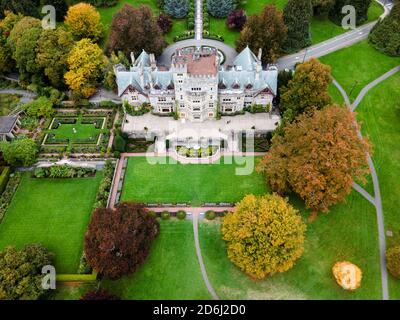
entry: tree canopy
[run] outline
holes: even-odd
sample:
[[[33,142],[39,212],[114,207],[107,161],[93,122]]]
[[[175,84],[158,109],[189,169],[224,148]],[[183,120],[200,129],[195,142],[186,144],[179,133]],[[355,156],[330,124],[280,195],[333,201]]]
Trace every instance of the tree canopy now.
[[[392,56],[400,56],[400,2],[396,1],[389,15],[375,25],[373,29],[369,35],[369,42],[378,50],[387,55]]]
[[[85,38],[88,38],[96,42],[103,37],[103,27],[100,20],[100,15],[94,6],[86,3],[79,3],[68,8],[67,14],[65,18],[65,24],[69,29],[74,37],[78,40]]]
[[[36,300],[41,298],[47,293],[42,287],[42,280],[43,276],[42,271],[43,266],[52,265],[53,255],[45,248],[39,245],[28,245],[19,251],[14,247],[8,247],[1,251],[0,252],[0,300]]]
[[[42,96],[24,105],[26,111],[29,116],[37,118],[50,118],[54,113],[53,104],[51,100],[43,96]]]
[[[250,194],[237,204],[234,212],[226,215],[222,224],[221,231],[224,239],[227,243],[227,248],[228,258],[243,271],[253,278],[258,279],[262,279],[275,273],[284,272],[288,270],[294,266],[296,260],[300,258],[304,250],[303,246],[306,227],[297,211],[285,199],[275,194],[256,197]]]
[[[35,161],[36,155],[38,151],[38,147],[34,139],[23,138],[21,139],[15,139],[10,142],[5,141],[0,143],[0,150],[3,154],[5,161],[11,165],[16,166],[27,166],[32,165]]]
[[[232,12],[236,7],[236,1],[234,0],[207,0],[207,7],[210,14],[215,17],[220,18],[224,18],[228,16],[230,12]]]
[[[311,45],[311,31],[312,7],[311,0],[289,0],[285,6],[283,15],[285,24],[288,28],[287,37],[285,44],[285,50],[291,52],[299,50],[310,45]]]
[[[330,11],[329,16],[332,21],[341,26],[342,20],[348,13],[342,13],[342,8],[347,5],[350,5],[354,7],[356,11],[356,22],[357,26],[362,24],[368,20],[368,10],[371,4],[372,0],[335,0],[334,4]]]
[[[49,80],[51,85],[57,88],[62,88],[64,85],[64,75],[67,71],[67,62],[68,56],[74,44],[74,41],[71,33],[59,27],[55,30],[44,30],[41,35],[38,41],[37,48],[36,61],[39,67],[41,67],[45,75]]]
[[[107,47],[109,52],[116,52],[121,51],[128,57],[132,51],[137,56],[144,50],[149,53],[153,53],[157,56],[161,54],[166,45],[162,32],[157,23],[157,19],[153,14],[151,10],[148,6],[142,6],[138,8],[134,8],[130,5],[126,5],[114,15],[109,35]]]
[[[237,42],[237,51],[240,52],[247,46],[254,52],[258,52],[261,47],[263,50],[263,55],[262,59],[263,63],[270,63],[275,61],[281,55],[282,47],[286,40],[287,34],[287,28],[284,23],[282,13],[273,5],[267,5],[260,14],[251,16],[247,20],[246,24],[240,34],[240,38]]]
[[[121,203],[114,209],[99,208],[95,210],[91,218],[85,238],[85,252],[87,260],[92,267],[101,275],[114,280],[133,272],[142,264],[148,255],[151,245],[153,241],[159,233],[159,225],[156,219],[150,215],[146,209],[141,205],[132,203]]]
[[[398,246],[394,246],[387,249],[386,253],[387,267],[391,275],[396,278],[400,279],[400,245]]]
[[[82,39],[74,45],[67,59],[68,65],[68,70],[64,77],[66,83],[75,94],[87,98],[94,94],[96,90],[96,86],[98,85],[102,75],[102,71],[106,62],[104,58],[103,52],[99,46],[88,39]]]
[[[290,80],[287,86],[282,87],[280,95],[281,99],[281,103],[280,107],[286,122],[292,122],[300,113],[309,112],[315,108],[317,109],[321,109],[331,103],[331,98],[328,91],[329,86],[332,81],[330,66],[324,65],[317,59],[313,58],[297,66],[292,80]]]
[[[188,14],[189,10],[189,1],[187,0],[165,0],[164,3],[164,12],[171,16],[178,19],[184,18]]]
[[[274,135],[271,148],[259,165],[257,170],[266,173],[267,182],[273,190],[283,195],[292,191],[296,193],[304,200],[307,207],[312,209],[314,213],[319,211],[328,212],[330,206],[342,201],[351,192],[353,181],[365,182],[364,176],[369,172],[366,153],[370,150],[369,143],[357,136],[359,127],[356,122],[354,113],[344,107],[333,105],[320,110],[315,110],[312,115],[302,114],[292,123],[285,126],[283,135]]]

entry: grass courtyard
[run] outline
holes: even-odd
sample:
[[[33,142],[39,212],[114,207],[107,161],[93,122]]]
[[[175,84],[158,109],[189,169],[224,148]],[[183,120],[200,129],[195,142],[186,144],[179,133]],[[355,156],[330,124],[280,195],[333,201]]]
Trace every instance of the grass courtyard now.
[[[47,132],[49,135],[44,144],[49,144],[65,142],[65,144],[73,143],[85,143],[96,144],[99,136],[103,129],[101,129],[102,124],[104,120],[104,117],[90,118],[79,116],[74,118],[70,118],[56,117],[53,122],[50,128]],[[69,121],[74,120],[76,123],[63,123],[64,120]],[[58,126],[57,123],[59,120],[60,124]],[[94,123],[99,122],[98,126]]]
[[[374,147],[374,154],[373,158],[379,179],[386,230],[391,230],[395,237],[387,237],[387,242],[389,246],[396,243],[400,245],[400,221],[399,217],[400,197],[400,186],[399,182],[400,168],[400,129],[399,125],[400,117],[400,74],[397,73],[374,88],[367,94],[357,109],[358,118],[363,124],[363,134],[368,136]],[[389,282],[390,297],[393,299],[400,299],[400,281],[390,277]]]
[[[12,201],[0,226],[0,250],[9,245],[20,247],[32,243],[40,243],[55,253],[55,265],[58,273],[76,273],[81,255],[84,235],[101,178],[101,172],[92,178],[74,179],[35,179],[30,177],[30,173],[25,173]]]
[[[234,164],[187,165],[181,164],[159,164],[153,165],[148,163],[147,158],[143,157],[129,157],[122,195],[122,200],[129,200],[147,203],[191,203],[194,207],[206,202],[236,202],[242,199],[248,193],[261,194],[267,192],[263,176],[257,173],[253,169],[250,175],[235,175],[236,169],[245,167],[244,165]],[[250,157],[242,158],[242,160],[247,160],[250,166],[254,166],[259,158],[254,159]]]
[[[160,233],[153,246],[150,254],[142,267],[134,274],[116,281],[103,281],[102,286],[125,299],[184,300],[202,300],[211,298],[203,281],[195,250],[192,221],[161,221]]]

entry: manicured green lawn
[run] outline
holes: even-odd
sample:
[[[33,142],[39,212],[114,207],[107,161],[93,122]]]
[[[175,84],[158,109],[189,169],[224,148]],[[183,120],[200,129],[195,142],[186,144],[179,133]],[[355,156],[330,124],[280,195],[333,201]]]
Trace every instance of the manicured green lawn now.
[[[351,102],[355,99],[362,89],[366,85],[396,66],[400,64],[400,57],[390,57],[382,54],[369,45],[367,41],[364,41],[349,47],[320,58],[321,62],[330,65],[332,68],[332,74],[350,96]]]
[[[60,125],[57,129],[48,130],[48,133],[54,133],[56,139],[69,139],[70,143],[78,142],[81,140],[86,140],[91,139],[95,144],[99,134],[102,132],[102,129],[96,129],[95,123],[83,124],[82,121],[82,116],[79,116],[75,124],[68,124],[64,123]],[[73,132],[75,128],[76,132]]]
[[[97,284],[96,282],[92,282],[90,283],[86,283],[70,285],[66,285],[61,283],[57,283],[57,286],[55,294],[50,298],[53,300],[79,300],[83,294],[87,293],[89,291],[96,290],[97,288]]]
[[[20,99],[20,97],[19,95],[9,94],[0,94],[0,116],[5,116],[9,114],[17,105]]]
[[[348,31],[330,21],[327,17],[314,17],[311,25],[312,43],[316,44],[344,33]],[[229,29],[226,25],[226,19],[221,19],[211,18],[210,29],[213,34],[218,34],[223,36],[225,41],[224,42],[231,46],[235,47],[235,43],[239,36],[239,32]],[[243,6],[248,16],[260,13],[266,4],[276,4],[277,8],[281,10],[285,7],[287,0],[247,0]],[[373,0],[368,13],[368,21],[365,23],[374,21],[378,19],[380,15],[382,15],[384,11],[382,7]]]
[[[319,43],[334,37],[342,34],[348,31],[337,25],[333,23],[326,17],[321,17],[315,16],[312,21],[311,27],[312,39],[312,43],[315,44]],[[369,9],[368,14],[368,20],[366,23],[374,21],[378,19],[384,12],[383,7],[377,3],[378,2],[373,1]]]
[[[216,222],[203,222],[200,226],[200,242],[208,276],[216,291],[221,299],[363,299],[381,299],[381,290],[378,245],[376,219],[374,207],[354,191],[348,198],[347,203],[335,206],[329,214],[319,216],[317,220],[308,225],[306,235],[305,252],[294,268],[285,273],[275,275],[270,278],[260,281],[255,281],[246,276],[227,259],[225,243],[221,238],[220,225]],[[346,260],[357,264],[363,270],[363,278],[361,288],[352,293],[342,290],[336,283],[331,273],[331,269],[335,262]],[[303,213],[305,220],[309,213]]]
[[[20,247],[32,243],[41,243],[51,251],[55,253],[55,265],[58,273],[76,273],[80,258],[82,252],[83,238],[101,178],[100,172],[94,178],[74,179],[30,179],[30,173],[25,173],[3,221],[0,225],[0,250],[9,245]]]
[[[159,164],[153,165],[148,163],[147,158],[143,157],[131,157],[128,161],[128,165],[125,177],[124,186],[122,194],[122,200],[131,200],[149,203],[159,202],[160,203],[176,203],[183,202],[198,205],[205,202],[236,202],[240,200],[248,193],[262,194],[267,192],[263,176],[252,170],[250,175],[235,175],[236,169],[244,168],[244,165],[236,164],[187,165],[179,164]],[[254,157],[241,158],[247,161],[250,168],[254,167]]]
[[[400,120],[400,74],[397,73],[374,88],[367,94],[357,109],[358,116],[358,120],[363,122],[363,133],[368,136],[374,147],[373,161],[376,167],[380,185],[385,223],[386,230],[392,230],[394,234],[394,238],[387,238],[388,245],[394,244],[394,239],[400,239],[400,221],[399,217],[400,197],[400,182],[399,178],[400,174],[400,128],[399,124]],[[391,299],[400,299],[400,281],[390,278],[389,286],[390,292]]]
[[[111,281],[107,280],[102,283],[103,287],[109,289],[112,293],[117,294],[124,299],[136,299],[143,300],[150,299],[164,300],[162,299],[181,300],[185,300],[192,299],[196,300],[205,299],[211,299],[202,278],[195,250],[192,221],[161,221],[160,233],[153,246],[149,256],[142,267],[134,274],[116,281]]]
[[[332,99],[332,102],[335,103],[340,104],[340,105],[344,104],[344,100],[340,92],[333,83],[331,85],[330,83],[328,90],[330,95]]]

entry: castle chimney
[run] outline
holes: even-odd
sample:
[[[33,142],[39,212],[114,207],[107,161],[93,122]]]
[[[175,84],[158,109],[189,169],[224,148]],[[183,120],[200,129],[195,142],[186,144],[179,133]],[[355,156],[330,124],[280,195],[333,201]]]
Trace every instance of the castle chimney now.
[[[131,61],[132,67],[134,65],[135,61],[135,56],[133,52],[130,53]]]
[[[152,53],[148,56],[150,56],[150,62],[152,70],[155,70],[156,68],[156,62],[155,57],[153,53]]]
[[[259,48],[258,56],[258,60],[261,60],[262,58],[262,48]]]

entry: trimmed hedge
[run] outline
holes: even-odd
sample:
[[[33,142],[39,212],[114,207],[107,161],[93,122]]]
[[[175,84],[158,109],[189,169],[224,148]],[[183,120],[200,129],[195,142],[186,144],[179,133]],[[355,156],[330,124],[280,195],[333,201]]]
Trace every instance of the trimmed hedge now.
[[[186,219],[186,215],[187,215],[185,211],[181,210],[176,213],[176,217],[180,220],[182,220]]]
[[[168,211],[165,211],[161,213],[161,219],[164,220],[169,220],[171,215],[170,214]]]
[[[61,282],[93,282],[97,280],[97,274],[98,273],[94,272],[91,274],[60,274],[56,275],[56,281]]]
[[[4,167],[2,173],[1,171],[0,180],[0,194],[4,191],[6,187],[9,180],[10,173],[11,169],[10,167]]]
[[[10,175],[9,180],[4,191],[0,197],[0,223],[2,220],[7,210],[16,191],[18,187],[21,180],[21,173],[19,172],[14,173],[16,174]]]
[[[206,219],[209,220],[214,220],[216,218],[216,214],[215,211],[210,210],[206,212],[205,215]]]
[[[105,163],[103,170],[103,178],[100,184],[96,197],[96,201],[94,205],[94,209],[99,208],[105,208],[107,205],[108,200],[112,185],[112,181],[113,179],[115,166],[114,163],[109,160],[108,159]]]

